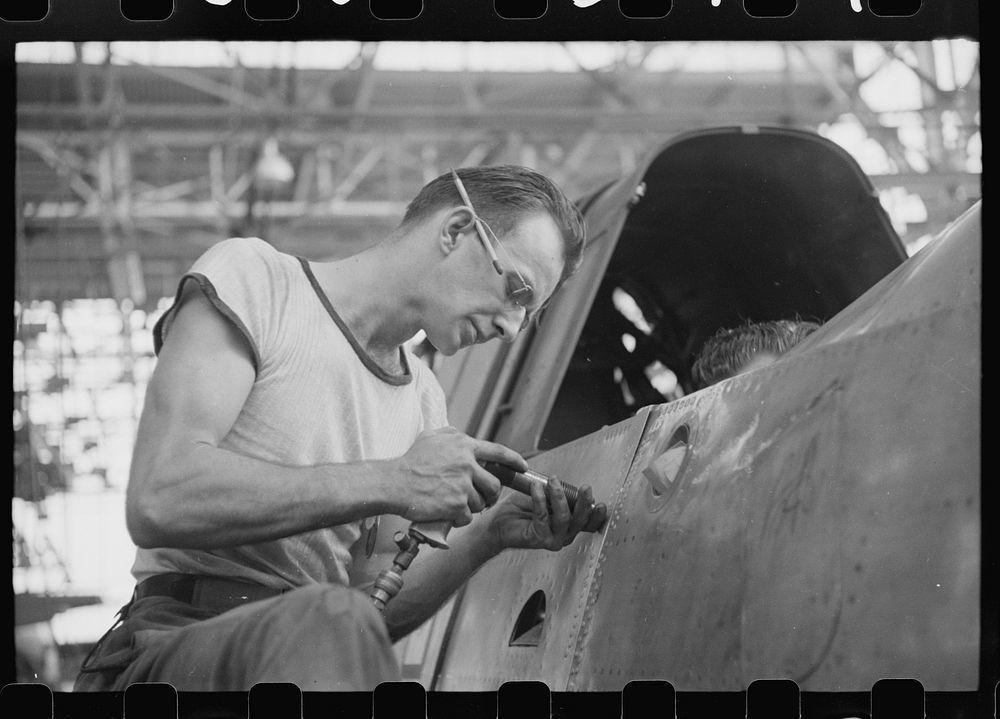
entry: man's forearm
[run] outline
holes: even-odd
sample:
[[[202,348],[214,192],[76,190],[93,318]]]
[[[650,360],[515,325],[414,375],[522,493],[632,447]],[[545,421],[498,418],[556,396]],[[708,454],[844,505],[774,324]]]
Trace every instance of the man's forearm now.
[[[203,443],[193,442],[181,458],[157,463],[159,467],[133,466],[133,478],[127,496],[127,520],[134,542],[143,547],[167,546],[181,548],[209,549],[263,542],[395,511],[389,501],[390,492],[383,471],[385,462],[362,462],[297,468],[279,465],[252,458]]]
[[[415,629],[432,616],[464,582],[468,580],[483,564],[502,550],[488,533],[489,522],[487,516],[479,515],[470,526],[452,530],[448,537],[449,549],[436,549],[424,544],[410,567],[403,575],[404,587],[386,606],[385,617],[391,639],[396,641]]]

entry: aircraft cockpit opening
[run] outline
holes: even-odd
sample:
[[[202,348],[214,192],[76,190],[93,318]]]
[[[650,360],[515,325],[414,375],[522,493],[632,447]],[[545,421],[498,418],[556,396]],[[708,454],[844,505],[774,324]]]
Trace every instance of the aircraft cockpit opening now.
[[[814,134],[781,128],[730,128],[698,131],[674,139],[654,153],[641,170],[583,201],[587,206],[617,201],[623,219],[619,227],[597,226],[598,242],[616,245],[601,273],[594,267],[585,281],[599,284],[539,442],[538,449],[550,448],[631,416],[642,407],[676,400],[697,390],[690,372],[699,349],[718,329],[746,322],[793,318],[821,322],[833,316],[906,258],[906,252],[866,177],[846,151]]]

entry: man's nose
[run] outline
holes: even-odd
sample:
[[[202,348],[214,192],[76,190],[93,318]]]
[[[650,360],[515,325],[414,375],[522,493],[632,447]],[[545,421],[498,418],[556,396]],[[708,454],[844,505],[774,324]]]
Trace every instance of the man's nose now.
[[[507,310],[495,317],[494,324],[498,331],[498,336],[502,341],[509,342],[513,342],[516,338],[522,326],[526,313],[523,307],[516,306]]]

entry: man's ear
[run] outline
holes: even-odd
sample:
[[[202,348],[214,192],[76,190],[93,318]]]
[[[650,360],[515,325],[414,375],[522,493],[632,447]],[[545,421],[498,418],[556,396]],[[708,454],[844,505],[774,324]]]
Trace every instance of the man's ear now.
[[[474,215],[469,209],[462,205],[451,210],[444,215],[440,228],[439,237],[439,244],[443,253],[449,254],[456,249],[464,238],[475,232]]]

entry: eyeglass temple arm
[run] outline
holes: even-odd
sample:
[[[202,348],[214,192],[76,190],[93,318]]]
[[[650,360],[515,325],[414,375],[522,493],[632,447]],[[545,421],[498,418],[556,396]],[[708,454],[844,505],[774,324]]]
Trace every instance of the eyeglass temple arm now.
[[[499,260],[493,248],[492,243],[485,239],[486,237],[484,230],[483,223],[475,216],[474,221],[486,247],[494,268],[498,275],[503,275],[503,270],[500,265]]]
[[[509,253],[503,243],[498,239],[489,226],[482,222],[489,234],[489,236],[503,252],[505,255],[505,259],[511,264],[512,268],[523,286],[511,293],[515,295],[528,291],[532,291],[531,287],[514,265]]]

